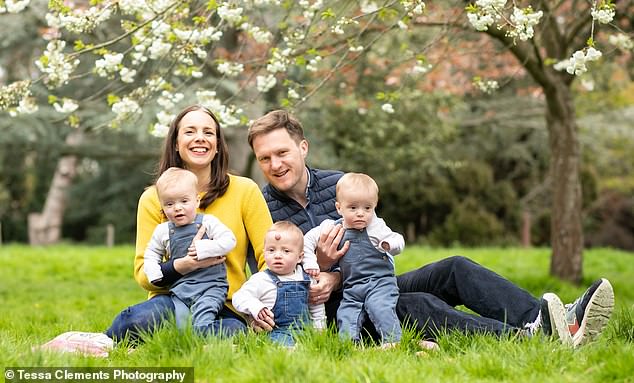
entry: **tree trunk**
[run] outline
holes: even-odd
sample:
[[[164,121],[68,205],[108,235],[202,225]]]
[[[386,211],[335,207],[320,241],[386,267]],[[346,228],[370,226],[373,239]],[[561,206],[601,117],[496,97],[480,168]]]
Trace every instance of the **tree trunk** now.
[[[546,115],[549,132],[550,150],[551,155],[550,169],[552,184],[551,240],[552,252],[550,272],[553,276],[576,283],[580,283],[582,278],[582,264],[583,236],[581,220],[582,196],[580,178],[580,148],[576,123],[574,105],[569,86],[561,82],[557,82],[550,89],[545,89],[547,102],[547,111]]]
[[[47,195],[44,207],[41,213],[30,213],[28,217],[28,227],[29,241],[32,246],[39,245],[49,245],[59,242],[61,235],[61,230],[67,199],[68,190],[76,174],[78,158],[74,155],[67,155],[60,158]],[[82,140],[83,135],[81,131],[77,130],[73,130],[66,138],[66,144],[71,146],[79,144]]]

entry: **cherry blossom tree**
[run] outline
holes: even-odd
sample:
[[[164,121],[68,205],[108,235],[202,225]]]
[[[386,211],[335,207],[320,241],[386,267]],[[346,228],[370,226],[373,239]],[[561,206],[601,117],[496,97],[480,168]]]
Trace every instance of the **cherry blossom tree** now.
[[[82,109],[97,102],[107,104],[112,114],[99,120],[99,124],[117,128],[139,126],[138,121],[151,110],[156,119],[147,129],[150,134],[163,136],[170,121],[182,103],[200,103],[215,111],[225,127],[245,127],[250,119],[259,115],[270,100],[284,107],[297,109],[329,85],[331,79],[394,34],[414,35],[423,28],[433,27],[462,36],[484,33],[494,40],[498,49],[515,57],[517,67],[530,76],[546,100],[546,119],[550,135],[552,202],[552,274],[578,283],[582,275],[581,192],[579,178],[580,152],[571,86],[575,79],[611,56],[632,51],[631,25],[618,22],[620,15],[632,14],[632,2],[601,0],[573,1],[528,1],[480,0],[470,3],[454,1],[434,3],[417,0],[351,1],[303,0],[295,1],[269,0],[226,1],[164,0],[114,0],[72,1],[50,0],[45,18],[47,25],[42,31],[42,53],[35,63],[38,71],[29,78],[3,85],[0,89],[0,110],[13,116],[37,112],[39,108],[53,108],[74,128],[81,129],[88,124],[80,118]],[[429,71],[440,70],[448,59],[434,55],[434,47],[442,43],[440,36],[420,46],[407,46],[392,57],[381,57],[397,76],[418,76],[422,87]],[[399,90],[387,90],[375,95],[367,105],[388,114],[398,112]],[[71,84],[87,77],[98,79],[100,86],[89,99],[76,99],[68,91]],[[501,84],[485,72],[472,75],[472,89],[491,93]],[[0,0],[0,13],[29,12],[30,0]],[[474,53],[471,61],[485,63],[494,59]]]

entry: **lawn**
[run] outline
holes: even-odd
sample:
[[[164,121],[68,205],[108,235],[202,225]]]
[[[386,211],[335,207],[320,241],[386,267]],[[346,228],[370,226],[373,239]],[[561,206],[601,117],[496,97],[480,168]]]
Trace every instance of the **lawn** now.
[[[0,363],[3,368],[9,366],[38,367],[55,366],[94,367],[194,367],[196,381],[253,382],[267,381],[294,382],[330,382],[473,381],[634,382],[634,254],[606,249],[587,250],[584,255],[584,286],[576,286],[548,277],[549,249],[486,248],[472,249],[434,249],[411,246],[397,258],[397,272],[403,272],[432,261],[456,254],[467,256],[505,276],[537,296],[549,290],[558,293],[564,302],[571,302],[595,279],[602,276],[611,280],[615,291],[616,306],[611,322],[602,337],[595,343],[573,350],[541,337],[518,340],[500,340],[487,336],[463,336],[457,333],[444,335],[439,339],[440,351],[418,356],[417,334],[406,330],[401,348],[385,351],[369,348],[362,349],[346,342],[340,342],[333,333],[306,333],[295,351],[290,352],[270,344],[265,337],[251,334],[228,339],[201,339],[166,326],[130,354],[127,347],[119,346],[105,359],[32,350],[32,346],[44,343],[60,333],[71,330],[100,332],[106,329],[115,315],[125,307],[145,299],[145,294],[132,279],[133,248],[128,246],[110,248],[63,245],[43,248],[12,245],[0,247],[0,299],[2,310],[0,317]]]

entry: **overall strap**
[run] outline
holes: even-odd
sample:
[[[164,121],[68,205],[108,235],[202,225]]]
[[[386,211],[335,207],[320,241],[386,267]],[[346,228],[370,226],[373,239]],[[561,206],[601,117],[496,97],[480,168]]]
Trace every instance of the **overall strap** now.
[[[280,282],[280,280],[278,276],[274,273],[268,269],[265,270],[265,271],[276,285]]]

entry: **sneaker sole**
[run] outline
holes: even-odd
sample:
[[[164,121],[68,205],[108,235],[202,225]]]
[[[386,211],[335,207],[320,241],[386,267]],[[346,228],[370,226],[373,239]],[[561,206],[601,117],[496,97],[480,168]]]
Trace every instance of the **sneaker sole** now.
[[[549,320],[553,337],[557,337],[563,344],[569,346],[573,344],[573,340],[568,329],[566,318],[566,310],[561,300],[556,294],[550,293],[546,293],[541,297],[546,301],[548,306]]]
[[[612,286],[607,279],[602,279],[601,283],[595,291],[589,301],[584,313],[583,320],[580,325],[579,329],[572,338],[574,347],[578,347],[596,340],[605,328],[609,320],[613,310],[614,304],[614,294]]]

